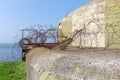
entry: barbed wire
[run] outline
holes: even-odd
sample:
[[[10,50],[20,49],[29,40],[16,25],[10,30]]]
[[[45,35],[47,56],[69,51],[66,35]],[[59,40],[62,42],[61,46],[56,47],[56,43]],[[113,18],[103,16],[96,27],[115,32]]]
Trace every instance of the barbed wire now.
[[[46,43],[55,43],[53,44],[57,43],[57,28],[56,28],[51,25],[50,26],[44,25],[37,25],[31,28],[26,28],[22,30],[22,37],[19,42],[19,45],[23,48],[24,46],[25,48],[27,44],[27,46],[30,45],[39,45],[46,46],[45,42]]]
[[[95,47],[96,48],[100,48],[99,46],[100,42],[99,42],[102,37],[98,36],[101,35],[105,35],[103,36],[105,40],[105,45],[104,43],[105,47],[103,48],[108,48],[112,45],[115,44],[113,45],[118,44],[120,44],[120,36],[118,28],[119,25],[120,27],[120,22],[108,24],[105,25],[105,29],[100,28],[102,27],[104,27],[98,24],[94,21],[90,21],[86,26],[84,23],[84,27],[82,29],[78,30],[78,28],[76,31],[75,29],[71,38],[68,38],[68,37],[63,34],[62,35],[62,37],[65,37],[60,39],[64,39],[60,42],[64,42],[65,40],[70,39],[72,40],[70,44],[68,44],[69,46],[72,42],[75,43],[75,40],[79,41],[79,46],[77,47],[81,48],[85,48],[86,47],[91,48]],[[90,23],[93,23],[97,25],[95,26],[97,30],[92,31],[92,30],[88,28],[90,27],[88,27]],[[86,38],[87,40],[89,42],[86,42]],[[76,45],[78,44],[77,42]],[[91,27],[93,27],[92,25]],[[60,32],[62,33],[64,32]],[[67,39],[65,38],[67,37]]]

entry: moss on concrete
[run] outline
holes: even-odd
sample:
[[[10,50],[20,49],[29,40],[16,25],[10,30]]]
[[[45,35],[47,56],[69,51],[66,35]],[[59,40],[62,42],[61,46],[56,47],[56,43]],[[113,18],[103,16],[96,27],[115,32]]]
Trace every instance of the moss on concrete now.
[[[58,40],[61,41],[66,38],[71,38],[72,36],[72,16],[68,16],[70,17],[66,17],[65,20],[62,21],[60,25],[60,27],[58,31]]]
[[[106,31],[106,46],[110,47],[111,48],[120,48],[120,0],[106,0],[105,17]]]
[[[46,79],[49,75],[51,72],[50,71],[47,71],[43,72],[40,76],[40,80],[46,80]],[[52,77],[49,77],[49,80],[54,80],[54,77],[50,76]]]

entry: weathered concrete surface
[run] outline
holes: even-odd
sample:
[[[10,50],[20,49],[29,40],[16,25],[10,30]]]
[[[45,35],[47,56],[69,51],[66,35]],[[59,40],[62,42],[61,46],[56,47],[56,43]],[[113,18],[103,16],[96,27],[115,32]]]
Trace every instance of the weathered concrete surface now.
[[[104,9],[106,9],[105,13],[105,17],[106,31],[106,44],[110,47],[120,48],[120,36],[119,38],[120,34],[120,0],[107,0],[106,8]]]
[[[87,4],[82,6],[74,11],[73,14],[72,30],[74,34],[75,29],[76,30],[85,29],[87,30],[83,31],[83,34],[80,35],[75,37],[75,38],[72,44],[74,45],[72,46],[88,47],[105,47],[105,32],[104,34],[105,28],[104,16],[105,8],[106,0],[93,0]],[[81,44],[80,42],[81,40]]]
[[[70,38],[72,35],[72,17],[70,16],[71,17],[67,17],[64,19],[62,24],[60,24],[58,32],[59,36],[58,37],[58,41],[60,42],[66,38]],[[64,26],[66,27],[61,27]],[[63,34],[64,34],[64,35],[63,36]]]
[[[97,51],[89,50],[72,50],[64,51],[54,50],[50,50],[43,48],[36,48],[34,49],[33,49],[28,53],[26,57],[27,57],[26,66],[27,64],[27,80],[120,80],[120,51],[103,51],[95,50]]]
[[[92,1],[80,7],[71,13],[66,17],[62,20],[60,22],[61,24],[59,26],[59,30],[62,32],[57,35],[61,37],[58,37],[59,41],[60,40],[64,39],[59,35],[64,35],[67,34],[69,29],[71,29],[71,35],[74,35],[74,32],[77,30],[85,29],[82,33],[82,34],[76,36],[73,40],[72,44],[71,44],[72,46],[87,47],[105,47],[105,32],[104,34],[105,28],[104,16],[105,8],[106,0],[92,0]],[[67,18],[71,18],[72,17],[71,23],[69,25],[71,26],[62,25],[66,23],[65,20],[70,20]],[[65,28],[68,28],[68,30],[64,31]],[[66,36],[69,38],[72,36]],[[70,34],[70,31],[69,32]],[[65,34],[64,33],[65,31]],[[62,33],[64,34],[61,34]]]
[[[71,46],[77,46],[81,48],[84,47],[105,47],[116,48],[120,48],[120,0],[90,0],[92,1],[88,3],[82,6],[81,6],[71,13],[66,17],[61,20],[59,25],[58,25],[60,33],[58,33],[58,40],[60,41],[64,39],[64,35],[65,36],[68,38],[72,37],[65,34],[68,34],[73,35],[76,30],[79,30],[84,29],[81,34],[78,35],[74,38],[72,44],[71,42]],[[71,21],[69,24],[68,21],[71,20]],[[63,25],[66,23],[68,25]],[[68,30],[65,29],[67,28]]]

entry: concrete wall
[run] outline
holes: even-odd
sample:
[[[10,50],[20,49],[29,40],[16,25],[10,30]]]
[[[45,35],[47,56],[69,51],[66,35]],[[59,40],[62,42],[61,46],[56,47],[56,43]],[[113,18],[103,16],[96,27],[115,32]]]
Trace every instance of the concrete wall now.
[[[73,34],[75,30],[86,29],[83,32],[83,34],[76,36],[76,37],[73,42],[73,46],[88,47],[105,47],[105,32],[104,34],[105,26],[104,19],[105,5],[106,1],[104,0],[100,1],[102,0],[97,1],[97,0],[94,1],[94,0],[93,1],[79,8],[73,12],[73,17],[72,15],[73,20],[72,24],[72,28]]]
[[[69,50],[65,51],[55,50],[50,50],[43,48],[35,48],[31,50],[26,56],[27,62],[26,60],[27,72],[27,80],[120,80],[120,51],[103,51],[81,50]]]
[[[66,32],[65,34],[62,35],[65,35],[67,32],[67,30],[64,28],[71,29],[71,25],[72,27],[72,35],[74,35],[74,32],[77,30],[84,29],[82,33],[84,34],[80,34],[75,37],[72,43],[72,46],[87,47],[105,47],[105,32],[104,34],[105,26],[104,19],[105,5],[106,1],[104,0],[99,0],[99,3],[97,0],[93,0],[93,1],[77,9],[70,14],[70,16],[68,14],[68,17],[73,16],[72,17],[72,24],[69,24],[69,27],[68,24],[69,23],[66,23],[65,19],[67,19],[66,17],[59,23],[63,24],[67,24],[68,25],[63,26],[65,25],[59,25],[59,31],[60,29],[62,33],[63,31],[63,33]],[[62,28],[62,30],[61,30],[60,28]]]
[[[112,48],[120,48],[120,0],[107,0],[106,5],[105,17],[106,31],[106,45]]]
[[[91,2],[88,3],[87,4],[80,7],[71,13],[66,17],[64,19],[60,21],[61,24],[59,25],[60,27],[59,27],[59,30],[61,30],[62,33],[63,33],[62,35],[65,35],[70,33],[70,35],[74,35],[74,33],[76,30],[81,30],[81,29],[84,29],[81,33],[76,36],[76,37],[75,36],[71,46],[76,46],[82,48],[82,47],[109,47],[109,48],[119,48],[120,47],[120,0],[92,0]],[[68,20],[69,18],[72,17],[72,26],[71,23],[68,25],[68,22],[65,21],[67,19]],[[62,25],[62,24],[67,24],[67,25]],[[60,36],[58,38],[62,40],[60,37]],[[69,30],[70,29],[72,28],[72,30]],[[68,30],[66,30],[66,27]],[[67,32],[69,30],[69,32]],[[71,33],[70,31],[72,31]]]
[[[71,38],[72,36],[72,16],[66,16],[68,17],[64,18],[64,21],[63,19],[59,26],[58,35],[58,41],[60,42],[65,39],[67,38]]]

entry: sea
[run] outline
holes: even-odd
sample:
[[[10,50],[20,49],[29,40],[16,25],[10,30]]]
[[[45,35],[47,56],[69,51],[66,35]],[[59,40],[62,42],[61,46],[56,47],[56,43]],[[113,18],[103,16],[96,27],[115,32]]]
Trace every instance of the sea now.
[[[15,61],[21,61],[22,59],[22,52],[20,47],[18,47],[20,46],[14,43],[9,44],[11,43],[7,44],[9,43],[3,43],[5,44],[0,44],[0,62],[4,62]]]

